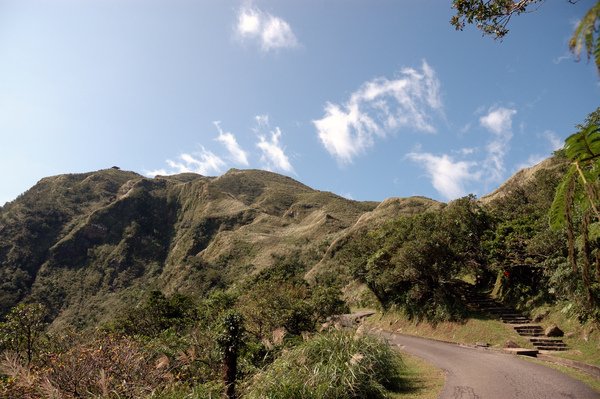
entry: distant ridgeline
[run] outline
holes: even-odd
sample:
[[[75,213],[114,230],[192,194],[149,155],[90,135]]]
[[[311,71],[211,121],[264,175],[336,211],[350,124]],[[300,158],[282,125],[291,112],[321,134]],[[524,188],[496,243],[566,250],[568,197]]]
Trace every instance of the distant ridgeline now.
[[[147,178],[134,173],[112,168],[89,173],[63,175],[45,178],[18,198],[0,209],[0,314],[4,314],[22,300],[40,302],[47,306],[56,322],[85,326],[102,321],[119,305],[136,303],[147,290],[158,289],[168,294],[178,291],[202,295],[214,288],[224,288],[273,264],[273,255],[298,254],[307,265],[318,263],[329,244],[337,239],[363,215],[377,208],[378,203],[351,201],[330,193],[314,190],[290,178],[260,170],[232,170],[217,178],[192,174]]]
[[[453,291],[445,284],[468,271],[493,284],[495,273],[516,264],[542,268],[549,257],[563,257],[564,237],[548,229],[546,216],[556,188],[568,162],[556,155],[533,168],[518,172],[495,192],[477,201],[471,196],[448,205],[422,197],[392,198],[381,203],[352,201],[328,192],[316,191],[290,178],[266,171],[233,169],[217,178],[188,173],[151,179],[116,167],[91,173],[63,175],[45,178],[18,198],[0,209],[0,315],[4,315],[21,301],[42,303],[49,311],[55,329],[62,326],[89,327],[108,321],[117,309],[137,304],[150,290],[159,290],[169,295],[179,292],[203,297],[215,289],[236,286],[269,269],[277,259],[292,255],[304,268],[301,275],[313,285],[334,281],[345,289],[347,302],[359,301],[365,290],[381,305],[419,303],[429,310],[422,314],[417,308],[413,316],[440,319],[460,318],[460,309],[455,309]],[[429,296],[446,289],[450,295],[441,307]],[[557,266],[553,266],[542,278],[552,278]],[[519,293],[505,289],[507,300]],[[348,287],[362,287],[362,295]],[[422,286],[417,281],[430,281]]]

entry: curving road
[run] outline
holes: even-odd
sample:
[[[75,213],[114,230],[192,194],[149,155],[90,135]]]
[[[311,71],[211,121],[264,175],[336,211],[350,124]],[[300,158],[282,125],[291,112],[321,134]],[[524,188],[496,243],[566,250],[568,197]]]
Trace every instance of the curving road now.
[[[589,399],[600,399],[600,394],[594,391],[586,385],[556,370],[520,359],[516,356],[497,352],[466,347],[399,334],[379,333],[392,344],[399,346],[402,350],[422,358],[445,371],[447,380],[439,399]]]

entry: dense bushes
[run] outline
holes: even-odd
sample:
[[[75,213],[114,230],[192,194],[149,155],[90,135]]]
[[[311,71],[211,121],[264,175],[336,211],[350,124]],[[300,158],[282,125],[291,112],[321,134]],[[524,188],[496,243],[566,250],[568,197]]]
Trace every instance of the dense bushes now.
[[[467,197],[451,203],[439,212],[430,212],[408,217],[401,217],[379,229],[372,231],[364,238],[350,243],[345,250],[354,258],[350,265],[354,277],[365,282],[385,307],[395,305],[399,306],[412,318],[434,321],[461,319],[464,313],[460,287],[455,280],[466,271],[477,272],[485,265],[485,257],[481,247],[481,238],[488,225],[487,215],[477,205],[473,197]]]
[[[10,377],[5,384],[0,384],[0,394],[13,398],[43,398],[47,397],[66,398],[96,397],[111,398],[135,398],[144,397],[165,386],[172,377],[168,368],[156,366],[156,358],[142,348],[140,344],[129,338],[110,336],[99,336],[87,342],[63,342],[64,349],[46,354],[42,362],[31,369],[23,366],[17,358],[7,355],[1,365],[1,372]]]
[[[352,333],[336,332],[317,336],[285,353],[271,364],[266,370],[255,377],[247,389],[247,398],[270,398],[275,399],[294,398],[301,399],[384,398],[388,389],[397,389],[401,384],[400,374],[401,364],[398,355],[393,352],[386,343],[370,337],[355,337]]]
[[[21,305],[8,315],[19,315],[18,320],[11,316],[0,327],[0,343],[7,359],[0,367],[0,397],[21,398],[63,397],[178,398],[194,395],[204,397],[225,391],[233,398],[235,386],[247,380],[315,332],[318,323],[333,313],[347,312],[348,308],[342,300],[339,287],[332,285],[311,286],[302,278],[307,267],[292,255],[275,257],[273,266],[248,279],[234,289],[213,291],[206,297],[195,297],[178,294],[168,296],[159,291],[149,291],[138,305],[120,309],[115,320],[97,330],[89,330],[83,334],[77,332],[46,334],[44,341],[36,340],[35,351],[23,345],[29,338],[37,338],[45,327],[41,305]],[[28,337],[27,331],[16,322],[30,320],[35,328],[36,337]]]

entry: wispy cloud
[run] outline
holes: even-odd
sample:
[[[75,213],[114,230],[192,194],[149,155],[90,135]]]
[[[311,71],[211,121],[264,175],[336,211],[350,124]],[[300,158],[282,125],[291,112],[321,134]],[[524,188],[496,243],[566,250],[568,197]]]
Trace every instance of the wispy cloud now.
[[[267,115],[260,115],[255,117],[257,124],[256,132],[259,140],[256,145],[262,151],[261,160],[263,167],[269,170],[278,170],[290,173],[294,173],[294,169],[290,162],[288,157],[285,152],[285,149],[280,141],[282,134],[281,130],[278,126],[271,130],[269,123],[269,119]]]
[[[418,163],[424,168],[432,182],[433,187],[447,200],[455,199],[468,193],[469,182],[499,182],[503,177],[505,169],[505,158],[508,151],[510,142],[513,136],[513,117],[518,112],[514,109],[495,106],[488,109],[479,109],[477,113],[486,113],[479,118],[479,125],[489,132],[490,138],[484,148],[474,147],[466,147],[451,152],[454,156],[447,154],[435,155],[418,149],[406,155],[409,159]]]
[[[469,147],[463,148],[462,148],[456,152],[464,156],[465,155],[469,155],[474,154],[477,150],[476,148]]]
[[[438,156],[429,153],[419,152],[414,152],[407,155],[408,158],[420,164],[426,171],[431,180],[433,186],[445,199],[450,200],[458,198],[467,194],[466,183],[470,181],[479,180],[481,176],[480,172],[476,170],[476,162],[456,161],[449,156],[445,154]]]
[[[547,130],[542,133],[537,135],[537,136],[547,140],[548,144],[549,152],[555,151],[563,147],[563,142],[556,133],[550,130]],[[515,170],[519,170],[521,169],[530,167],[535,165],[547,158],[549,154],[541,154],[537,153],[535,154],[531,154],[526,161],[522,162],[516,166]]]
[[[486,115],[480,117],[480,124],[489,130],[493,133],[497,135],[503,135],[512,130],[512,117],[516,114],[516,110],[502,107],[492,107]]]
[[[237,36],[243,40],[250,40],[259,43],[262,50],[266,52],[279,49],[297,47],[298,41],[290,26],[286,21],[279,17],[274,16],[257,8],[248,6],[244,6],[239,9],[237,23],[235,29]]]
[[[229,132],[224,132],[220,125],[220,121],[215,121],[214,124],[217,128],[219,133],[218,137],[215,140],[223,144],[226,148],[229,153],[229,156],[235,163],[247,166],[249,165],[247,153],[240,147],[235,136]]]
[[[488,182],[498,182],[503,178],[505,169],[504,160],[509,148],[510,141],[513,135],[512,130],[512,120],[517,111],[513,109],[501,107],[493,107],[488,110],[488,113],[479,119],[481,125],[492,133],[492,140],[486,145],[487,157],[483,166],[485,168]]]
[[[166,175],[171,175],[181,173],[197,173],[203,175],[217,174],[221,173],[226,164],[220,157],[202,147],[199,152],[191,154],[187,153],[183,153],[179,155],[176,161],[168,159],[166,162],[169,169],[163,168],[144,172],[147,176]]]
[[[555,64],[559,64],[567,60],[574,60],[573,54],[569,51],[564,52],[561,56],[556,57],[551,61]]]
[[[546,156],[538,154],[531,154],[526,161],[523,162],[519,164],[515,167],[515,171],[522,170],[520,169],[528,168],[537,164],[544,160]]]
[[[540,135],[547,140],[550,146],[552,151],[554,151],[558,150],[562,148],[564,144],[564,142],[555,132],[550,130],[546,130]]]
[[[440,93],[440,83],[433,69],[424,60],[420,71],[410,68],[403,69],[397,79],[392,80],[382,77],[364,83],[345,103],[340,105],[328,102],[325,106],[323,118],[313,121],[322,144],[329,153],[341,163],[349,163],[357,156],[373,145],[376,137],[385,137],[388,133],[404,127],[433,134],[436,130],[431,120],[431,112],[442,113],[442,103]]]

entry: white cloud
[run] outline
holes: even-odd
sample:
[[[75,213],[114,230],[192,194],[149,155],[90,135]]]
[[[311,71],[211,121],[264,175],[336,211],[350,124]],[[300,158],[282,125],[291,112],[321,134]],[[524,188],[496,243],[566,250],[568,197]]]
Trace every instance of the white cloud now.
[[[512,121],[513,117],[517,112],[516,110],[502,107],[493,107],[489,109],[488,113],[479,119],[481,125],[492,133],[493,139],[486,145],[487,155],[484,165],[488,181],[498,182],[503,178],[504,170],[504,159],[509,148],[509,143],[513,136],[512,129]]]
[[[465,147],[467,148],[462,148],[459,150],[457,152],[462,155],[469,155],[473,154],[478,150],[475,148]]]
[[[558,137],[558,135],[554,132],[550,130],[547,130],[542,133],[542,137],[546,138],[548,141],[551,147],[552,151],[554,151],[558,150],[562,148],[564,144],[564,141]]]
[[[489,110],[488,114],[480,117],[480,124],[489,130],[493,133],[497,135],[503,135],[507,132],[511,132],[512,128],[512,118],[515,113],[516,115],[516,110],[500,107],[494,107]]]
[[[259,115],[255,116],[255,121],[256,121],[258,126],[261,127],[268,127],[269,123],[269,116],[265,114],[263,115]]]
[[[555,64],[559,64],[564,61],[569,60],[574,60],[574,58],[571,52],[570,51],[566,51],[560,56],[556,57],[551,61]]]
[[[236,34],[243,40],[253,40],[258,41],[263,51],[269,51],[284,48],[291,48],[298,45],[297,39],[290,26],[285,20],[255,8],[244,6],[238,12],[238,19],[236,27]]]
[[[470,123],[468,123],[459,129],[459,131],[461,134],[465,134],[469,132],[472,126],[472,124]]]
[[[545,138],[548,142],[551,151],[555,151],[562,148],[564,143],[558,136],[556,133],[550,130],[547,130],[537,136],[540,137]],[[516,168],[517,171],[521,169],[527,168],[535,165],[547,158],[548,154],[544,155],[540,154],[531,154],[527,160],[517,165]]]
[[[201,151],[193,154],[183,153],[179,155],[177,161],[167,160],[166,162],[170,169],[163,168],[151,171],[147,171],[144,173],[148,176],[165,175],[171,175],[181,173],[197,173],[203,175],[209,175],[212,173],[219,174],[226,164],[220,157],[202,147],[201,146]]]
[[[389,132],[405,127],[424,132],[434,133],[436,130],[432,123],[430,114],[434,111],[441,113],[443,108],[440,93],[440,84],[433,69],[423,60],[421,72],[411,68],[402,69],[399,79],[390,80],[384,77],[365,82],[343,105],[327,103],[324,110],[325,114],[323,118],[313,121],[322,144],[329,153],[341,163],[347,163],[373,145],[376,137],[385,137]]]
[[[294,169],[290,162],[288,157],[285,152],[285,149],[280,142],[282,133],[279,127],[275,127],[274,131],[270,129],[267,115],[260,115],[255,117],[258,126],[255,130],[258,134],[259,141],[256,145],[262,151],[261,160],[265,169],[270,170],[279,170],[291,173],[293,173]],[[267,134],[260,132],[265,129],[270,130]]]
[[[526,168],[528,168],[537,164],[542,161],[546,158],[546,156],[538,154],[531,154],[526,161],[521,163],[516,166],[516,171]]]
[[[238,16],[237,32],[242,36],[252,36],[260,34],[261,22],[261,16],[258,11],[254,10],[250,8],[240,9]]]
[[[468,193],[465,186],[466,182],[480,179],[480,173],[473,170],[476,165],[474,162],[460,161],[455,161],[449,156],[445,154],[438,156],[428,153],[417,153],[413,152],[408,154],[408,158],[418,163],[424,168],[431,179],[434,188],[443,196],[448,200],[456,199]]]
[[[247,166],[249,165],[247,153],[243,150],[241,148],[238,143],[236,137],[232,133],[223,131],[220,125],[220,122],[216,121],[215,120],[214,124],[217,128],[219,132],[218,136],[215,140],[223,144],[226,148],[229,153],[231,159],[235,162],[242,165]]]

